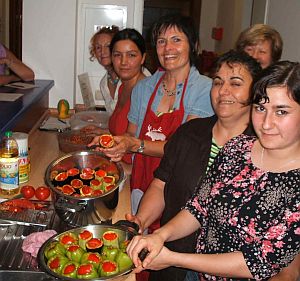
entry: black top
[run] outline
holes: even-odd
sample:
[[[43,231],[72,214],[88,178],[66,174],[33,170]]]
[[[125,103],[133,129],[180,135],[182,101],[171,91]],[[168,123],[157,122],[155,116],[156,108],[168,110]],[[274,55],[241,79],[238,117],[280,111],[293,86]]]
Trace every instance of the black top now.
[[[194,192],[195,188],[199,183],[206,173],[212,142],[212,129],[217,120],[216,116],[205,118],[200,118],[194,119],[180,126],[165,146],[164,155],[161,161],[160,165],[154,173],[155,177],[165,182],[164,194],[165,208],[161,218],[161,225],[165,224],[179,212]],[[195,252],[197,232],[182,239],[165,243],[170,250],[180,252],[191,253]],[[171,267],[163,270],[151,272],[150,280],[170,280],[179,281],[184,280],[186,274],[186,270],[179,268]],[[247,134],[253,134],[252,128],[248,128],[245,132]]]

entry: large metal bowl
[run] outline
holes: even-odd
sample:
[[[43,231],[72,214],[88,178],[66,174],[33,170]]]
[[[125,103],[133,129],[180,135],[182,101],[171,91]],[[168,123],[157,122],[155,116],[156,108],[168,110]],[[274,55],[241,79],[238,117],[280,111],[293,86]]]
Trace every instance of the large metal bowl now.
[[[80,151],[71,153],[57,159],[50,163],[45,174],[45,182],[52,190],[55,209],[60,218],[71,226],[82,226],[92,224],[97,224],[103,222],[110,222],[118,203],[119,193],[119,186],[124,180],[124,171],[122,167],[119,163],[111,162],[109,159],[99,152],[91,151]],[[54,185],[51,178],[51,173],[54,171],[62,172],[75,167],[79,169],[87,168],[97,169],[103,167],[103,165],[111,165],[117,169],[119,178],[117,179],[115,187],[102,195],[94,197],[76,197],[67,195],[63,193],[56,187]]]
[[[113,225],[90,225],[83,227],[75,228],[71,230],[74,233],[78,234],[82,231],[86,229],[93,233],[93,237],[101,237],[105,231],[112,230],[116,232],[119,236],[119,241],[130,240],[134,237],[133,236],[137,235],[137,230],[130,222],[128,227],[127,221],[120,221]],[[57,278],[70,281],[78,281],[83,279],[70,278],[60,275],[56,273],[49,269],[44,253],[46,248],[51,242],[55,241],[59,241],[59,237],[71,231],[69,230],[52,237],[45,242],[40,249],[38,255],[38,260],[41,270]],[[134,264],[133,266],[124,271],[120,272],[117,274],[107,277],[100,277],[92,279],[87,279],[92,281],[101,280],[120,280],[128,278],[125,275],[132,271]]]

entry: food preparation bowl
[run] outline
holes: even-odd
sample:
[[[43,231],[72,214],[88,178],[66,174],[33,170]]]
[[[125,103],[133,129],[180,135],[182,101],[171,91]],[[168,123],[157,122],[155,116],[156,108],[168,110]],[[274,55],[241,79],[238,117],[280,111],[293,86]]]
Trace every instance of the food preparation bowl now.
[[[104,222],[110,222],[113,214],[118,204],[119,196],[119,186],[124,180],[124,172],[122,167],[119,163],[111,162],[109,159],[99,152],[91,151],[80,151],[71,153],[57,159],[50,163],[46,170],[45,179],[46,184],[52,189],[54,205],[56,212],[60,218],[68,224],[74,227],[78,226],[82,226]],[[77,197],[65,194],[58,188],[53,180],[53,175],[73,168],[81,170],[85,168],[90,168],[95,170],[100,169],[108,170],[108,172],[116,176],[115,186],[113,188],[101,195],[86,197]]]
[[[127,221],[120,221],[113,225],[102,224],[100,225],[90,225],[76,228],[63,232],[52,237],[45,242],[40,249],[38,255],[38,260],[40,269],[45,272],[57,278],[65,280],[74,281],[78,281],[83,279],[70,278],[54,272],[47,265],[47,260],[45,256],[45,251],[49,245],[53,242],[60,241],[60,237],[66,234],[71,232],[77,234],[77,235],[83,231],[86,230],[90,231],[93,235],[93,237],[98,237],[102,236],[104,232],[109,231],[113,231],[117,233],[119,237],[119,242],[127,240],[132,240],[133,236],[137,235],[137,231],[138,227],[134,224]],[[133,265],[116,274],[110,276],[104,277],[100,277],[89,279],[88,280],[96,281],[97,280],[120,280],[128,278],[125,275],[132,271],[135,265]],[[142,259],[146,256],[140,256]],[[146,253],[141,254],[145,255]]]

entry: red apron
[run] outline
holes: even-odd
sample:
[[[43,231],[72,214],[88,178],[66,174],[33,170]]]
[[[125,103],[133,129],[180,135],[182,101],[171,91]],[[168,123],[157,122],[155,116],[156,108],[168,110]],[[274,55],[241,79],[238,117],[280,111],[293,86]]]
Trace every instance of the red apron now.
[[[120,96],[122,95],[123,85],[123,84],[119,87],[118,94],[118,100],[115,109],[110,117],[109,122],[109,130],[112,135],[122,135],[126,133],[128,125],[128,121],[127,116],[130,109],[131,100],[129,98],[123,107],[120,107]],[[127,154],[123,156],[122,160],[127,163],[130,164],[132,163],[132,154]]]
[[[138,139],[151,140],[149,141],[162,140],[168,140],[171,136],[181,124],[184,116],[184,108],[183,101],[187,83],[187,79],[185,81],[179,109],[169,113],[165,113],[161,116],[157,116],[151,109],[152,104],[159,86],[163,79],[164,75],[163,75],[158,82],[150,98],[144,120],[142,125],[140,134]],[[136,153],[134,161],[131,179],[131,189],[139,189],[144,192],[146,191],[149,185],[153,179],[153,174],[154,170],[158,167],[161,159],[160,157],[154,157]]]

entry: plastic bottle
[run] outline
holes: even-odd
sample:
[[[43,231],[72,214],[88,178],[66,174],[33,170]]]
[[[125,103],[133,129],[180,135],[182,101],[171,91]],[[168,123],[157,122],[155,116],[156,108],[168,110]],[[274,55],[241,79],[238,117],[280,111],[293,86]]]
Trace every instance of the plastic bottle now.
[[[29,180],[30,164],[30,159],[28,153],[28,134],[21,132],[13,132],[12,136],[16,141],[18,145],[19,159],[19,184],[25,183]]]
[[[19,193],[20,191],[19,185],[19,181],[18,168],[19,168],[18,161],[18,145],[16,141],[12,136],[12,131],[7,131],[1,142],[0,159],[0,197],[5,198],[9,198]]]

